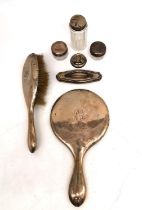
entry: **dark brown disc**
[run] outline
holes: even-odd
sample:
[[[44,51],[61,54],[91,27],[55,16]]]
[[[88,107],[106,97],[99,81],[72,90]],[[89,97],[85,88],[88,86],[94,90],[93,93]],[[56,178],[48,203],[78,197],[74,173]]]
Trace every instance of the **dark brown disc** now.
[[[106,51],[106,46],[103,42],[97,41],[95,42],[93,42],[90,47],[90,52],[92,56],[97,57],[101,57],[105,55]]]

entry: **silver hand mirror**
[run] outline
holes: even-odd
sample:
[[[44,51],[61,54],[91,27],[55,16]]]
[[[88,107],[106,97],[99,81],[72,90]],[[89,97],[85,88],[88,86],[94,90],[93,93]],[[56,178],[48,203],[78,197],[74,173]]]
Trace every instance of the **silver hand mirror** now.
[[[55,103],[52,109],[51,114],[51,124],[53,131],[58,138],[60,140],[69,148],[72,153],[74,158],[75,164],[72,177],[70,182],[69,189],[69,197],[73,205],[80,206],[84,202],[86,195],[86,186],[84,177],[83,172],[83,168],[82,164],[83,162],[83,158],[86,152],[90,147],[101,139],[104,135],[108,127],[109,123],[109,112],[107,106],[101,97],[96,94],[92,92],[87,90],[80,89],[78,90],[73,90],[66,93],[59,98]]]

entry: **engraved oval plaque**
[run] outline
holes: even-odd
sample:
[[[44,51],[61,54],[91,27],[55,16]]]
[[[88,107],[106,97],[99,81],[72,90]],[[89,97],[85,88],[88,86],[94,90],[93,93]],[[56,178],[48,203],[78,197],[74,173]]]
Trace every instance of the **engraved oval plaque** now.
[[[100,72],[88,71],[90,70],[75,69],[77,70],[71,70],[63,72],[59,72],[56,76],[57,80],[61,82],[74,83],[78,84],[85,83],[96,82],[101,80],[102,78],[102,76]]]

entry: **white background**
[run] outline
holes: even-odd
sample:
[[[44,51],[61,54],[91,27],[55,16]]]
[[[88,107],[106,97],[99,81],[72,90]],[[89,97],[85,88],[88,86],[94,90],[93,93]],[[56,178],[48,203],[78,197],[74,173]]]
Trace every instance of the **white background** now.
[[[106,102],[109,108],[110,114],[110,125],[107,133],[103,139],[95,146],[90,149],[86,155],[84,161],[84,169],[87,185],[87,197],[84,203],[79,209],[82,210],[119,210],[132,209],[142,210],[142,76],[142,11],[141,0],[97,0],[54,0],[50,1],[46,0],[0,0],[0,7],[0,112],[0,210],[72,210],[77,209],[70,202],[68,198],[68,187],[73,167],[73,159],[71,153],[54,135],[51,129],[49,121],[50,111],[53,104],[58,97],[65,92],[77,88],[83,88],[91,90],[100,95]],[[50,77],[48,91],[46,99],[47,103],[45,107],[38,107],[36,110],[36,122],[38,141],[38,149],[34,154],[30,154],[27,148],[27,112],[22,90],[21,77],[23,64],[28,54],[33,52],[44,54]],[[88,61],[85,68],[102,72],[103,77],[102,81],[96,83],[81,85],[59,83],[55,78],[57,72],[72,69],[70,62],[70,57],[75,53],[70,46],[70,35],[68,25],[71,16],[78,13],[84,15],[88,23],[88,42],[87,47],[83,52],[87,57]],[[62,61],[57,61],[52,57],[50,49],[51,44],[58,40],[63,40],[68,44],[69,50],[68,58]],[[98,40],[103,41],[107,47],[107,52],[105,56],[102,60],[96,61],[91,58],[89,54],[89,47],[92,42]]]

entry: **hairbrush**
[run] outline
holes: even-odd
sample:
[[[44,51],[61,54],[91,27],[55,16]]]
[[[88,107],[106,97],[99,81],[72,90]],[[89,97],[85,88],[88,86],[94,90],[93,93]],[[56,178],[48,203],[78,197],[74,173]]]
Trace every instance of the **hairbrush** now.
[[[24,64],[22,78],[23,90],[26,103],[28,112],[28,146],[31,153],[32,153],[36,150],[37,144],[36,134],[34,122],[34,109],[35,105],[44,105],[45,103],[44,96],[45,96],[48,83],[48,74],[46,71],[43,55],[39,55],[32,53],[27,58]]]

